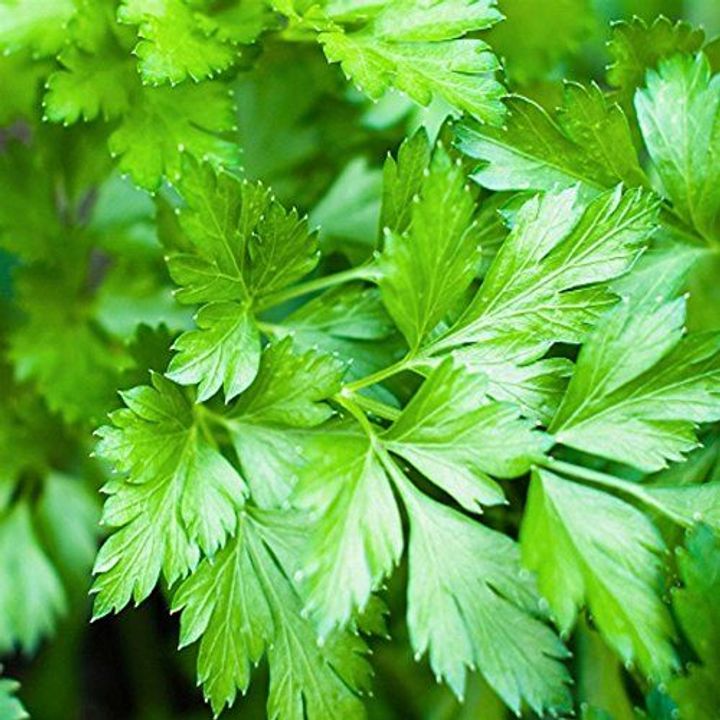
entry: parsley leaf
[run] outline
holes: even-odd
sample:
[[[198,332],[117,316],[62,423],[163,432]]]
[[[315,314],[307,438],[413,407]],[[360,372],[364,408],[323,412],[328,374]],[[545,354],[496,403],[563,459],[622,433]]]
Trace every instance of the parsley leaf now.
[[[418,655],[429,651],[431,667],[437,675],[445,678],[461,700],[464,694],[466,668],[477,668],[509,707],[518,713],[523,699],[539,715],[546,709],[565,710],[569,707],[566,670],[557,660],[567,657],[567,651],[552,631],[535,616],[537,600],[531,580],[523,579],[518,549],[513,541],[418,493],[406,491],[404,495],[410,519],[408,607],[408,621],[411,643]]]
[[[197,566],[201,552],[212,555],[236,531],[237,509],[242,506],[247,490],[243,479],[214,445],[192,405],[181,389],[157,374],[152,375],[152,385],[135,388],[122,394],[127,407],[111,414],[112,425],[100,428],[98,452],[129,477],[111,481],[104,489],[109,495],[103,514],[103,523],[116,529],[99,551],[94,571],[98,576],[94,584],[96,617],[122,609],[132,597],[137,604],[147,597],[157,582],[161,571],[170,585]]]
[[[181,646],[200,640],[198,677],[217,715],[226,704],[233,705],[238,687],[243,693],[249,684],[251,663],[256,664],[266,653],[270,670],[270,690],[268,700],[268,716],[292,720],[337,718],[341,720],[365,717],[358,693],[367,688],[369,667],[362,656],[368,651],[361,639],[348,633],[334,633],[321,644],[317,643],[314,628],[301,614],[301,601],[288,578],[289,567],[276,558],[286,557],[298,543],[297,530],[288,527],[286,519],[255,511],[241,515],[236,535],[212,562],[207,560],[178,588],[173,601],[173,611],[181,610]]]
[[[379,263],[380,278],[379,283],[384,303],[412,349],[417,349],[441,320],[445,318],[463,295],[474,278],[480,262],[480,250],[476,227],[473,223],[474,203],[469,191],[465,186],[465,177],[461,167],[453,163],[444,149],[439,146],[434,153],[430,168],[426,170],[412,213],[407,231],[400,236],[386,231],[385,248]],[[406,164],[401,157],[402,168]]]
[[[422,105],[428,105],[434,95],[486,122],[497,124],[502,121],[504,110],[501,100],[505,88],[493,77],[499,65],[489,46],[481,40],[463,36],[489,27],[501,18],[492,0],[443,0],[429,5],[413,0],[402,0],[384,4],[365,26],[350,33],[338,25],[332,24],[318,36],[329,62],[339,62],[345,72],[364,93],[376,100],[390,87],[398,89]]]
[[[574,483],[545,470],[534,471],[521,531],[521,543],[524,562],[537,573],[540,591],[548,600],[562,631],[569,632],[575,621],[579,607],[586,601],[595,621],[609,643],[626,663],[639,663],[645,673],[657,681],[665,680],[676,663],[671,641],[673,632],[668,610],[656,593],[661,571],[662,538],[644,514],[627,503],[598,490]]]
[[[700,53],[695,57],[679,55],[661,63],[657,72],[651,70],[647,76],[647,88],[637,91],[635,102],[639,122],[648,151],[660,178],[662,185],[676,212],[705,237],[713,238],[720,230],[720,176],[715,159],[720,155],[720,91],[717,81],[713,81],[709,63],[704,54]]]
[[[196,166],[186,174],[180,189],[187,206],[178,213],[183,236],[176,251],[168,257],[168,266],[172,277],[181,287],[176,296],[182,302],[208,302],[197,315],[198,329],[182,334],[173,347],[179,352],[170,363],[167,376],[183,385],[199,383],[198,402],[210,398],[222,385],[228,402],[251,384],[257,373],[260,360],[260,333],[253,315],[253,302],[292,283],[312,270],[317,262],[316,235],[308,232],[306,220],[300,218],[295,210],[287,212],[264,186],[243,181],[228,173],[216,174],[209,166]]]
[[[482,163],[471,177],[484,187],[499,191],[523,189],[551,190],[581,183],[590,194],[625,181],[629,186],[645,185],[646,181],[639,164],[627,118],[620,106],[606,99],[598,86],[566,83],[563,106],[554,119],[535,101],[519,96],[512,96],[508,102],[509,113],[506,125],[503,129],[466,122],[458,127],[458,143],[463,152]]]
[[[717,363],[719,348],[717,334],[699,334],[683,338],[685,311],[684,298],[657,305],[651,301],[638,305],[623,302],[599,324],[580,352],[576,369],[563,402],[549,428],[558,442],[597,455],[629,464],[649,472],[664,468],[668,460],[678,461],[697,444],[694,432],[695,424],[720,419],[720,410]]]

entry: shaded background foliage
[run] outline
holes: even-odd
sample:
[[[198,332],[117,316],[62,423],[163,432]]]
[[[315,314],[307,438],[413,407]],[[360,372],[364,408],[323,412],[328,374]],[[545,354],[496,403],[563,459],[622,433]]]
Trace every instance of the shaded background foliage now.
[[[153,200],[112,171],[112,157],[97,148],[107,140],[100,124],[67,128],[41,123],[38,80],[45,70],[12,55],[0,61],[0,227],[13,239],[0,254],[0,340],[3,352],[0,380],[5,397],[0,425],[1,473],[23,472],[17,489],[30,512],[0,531],[0,553],[27,544],[26,562],[36,565],[36,579],[52,599],[43,627],[21,639],[26,652],[14,652],[0,623],[0,645],[7,674],[22,681],[22,698],[32,716],[44,720],[81,718],[154,720],[204,718],[210,713],[194,688],[194,648],[176,653],[177,622],[167,616],[161,591],[139,609],[89,625],[89,570],[98,540],[99,490],[108,469],[87,456],[93,444],[90,432],[118,402],[114,391],[144,381],[147,368],[165,370],[169,337],[189,326],[189,314],[174,304],[156,235]],[[362,259],[378,224],[382,160],[409,131],[422,124],[436,133],[448,110],[440,100],[421,110],[398,95],[386,95],[375,105],[347,86],[338,67],[328,65],[318,48],[266,44],[251,73],[240,71],[232,82],[238,111],[227,139],[242,147],[245,173],[272,186],[280,199],[309,213],[311,223],[322,225],[321,244],[331,266],[340,254]],[[604,80],[610,21],[638,16],[651,20],[660,14],[704,25],[709,37],[720,31],[720,4],[701,0],[499,0],[507,20],[488,32],[488,40],[504,60],[509,86],[551,109],[561,103],[562,79]],[[500,720],[510,713],[475,675],[463,706],[434,681],[427,667],[413,663],[409,644],[374,642],[375,696],[368,709],[373,720]],[[588,720],[673,717],[661,694],[636,683],[587,625],[580,626],[573,643],[575,673]],[[262,668],[248,696],[224,717],[265,718],[266,677]],[[404,607],[403,568],[389,586],[389,605]],[[513,533],[516,523],[511,514],[488,511],[489,521]],[[38,587],[12,587],[19,602],[31,606]],[[9,587],[0,588],[0,609],[10,613]],[[397,619],[391,629],[393,637],[404,638],[405,623]],[[696,463],[713,465],[713,444]],[[2,107],[23,108],[21,116],[10,116]],[[57,361],[42,355],[63,347]],[[350,185],[354,190],[350,205],[344,193]],[[163,322],[168,331],[150,331]],[[148,325],[136,335],[138,320]],[[72,530],[62,519],[74,517]],[[56,257],[42,255],[51,246]]]

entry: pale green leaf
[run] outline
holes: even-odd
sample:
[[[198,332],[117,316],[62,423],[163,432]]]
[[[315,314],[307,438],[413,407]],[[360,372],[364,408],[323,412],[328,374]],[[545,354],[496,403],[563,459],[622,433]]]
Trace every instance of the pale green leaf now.
[[[241,516],[236,535],[213,561],[206,560],[178,589],[173,602],[173,610],[181,610],[181,645],[200,641],[198,660],[198,678],[216,714],[235,701],[237,690],[245,691],[249,683],[251,666],[266,654],[270,671],[270,688],[268,700],[268,717],[280,720],[353,720],[363,718],[364,712],[357,693],[367,687],[369,668],[363,657],[366,648],[362,640],[349,634],[334,633],[321,646],[317,641],[313,625],[301,615],[302,605],[288,578],[289,568],[282,562],[289,548],[283,536],[289,532],[287,516],[278,517],[255,513]],[[291,546],[297,546],[297,540],[290,539]]]
[[[521,543],[524,563],[537,574],[541,594],[546,597],[562,631],[569,632],[575,623],[579,609],[587,605],[596,625],[612,648],[629,664],[636,663],[650,677],[659,681],[667,678],[676,663],[671,641],[673,631],[668,611],[659,596],[661,577],[661,556],[664,546],[660,535],[644,514],[630,505],[599,490],[585,487],[543,470],[534,473],[521,530]]]
[[[111,414],[112,425],[99,429],[98,452],[128,477],[111,482],[105,489],[109,496],[103,514],[103,523],[115,529],[98,553],[94,571],[98,576],[94,584],[96,617],[121,609],[133,598],[137,604],[149,595],[162,573],[170,585],[197,566],[201,551],[212,556],[236,530],[238,508],[242,506],[247,492],[243,479],[207,438],[197,418],[192,404],[181,389],[159,375],[152,374],[153,386],[136,387],[122,395],[127,407]]]
[[[476,207],[465,183],[465,176],[461,167],[453,162],[445,150],[438,145],[421,184],[419,194],[413,208],[407,231],[401,235],[386,231],[384,250],[379,260],[379,284],[385,305],[412,348],[418,348],[461,298],[474,278],[480,263],[480,249],[477,236],[477,226],[472,222]],[[405,172],[401,163],[400,172]]]
[[[364,608],[371,596],[398,561],[403,547],[402,529],[399,512],[384,468],[371,441],[353,428],[341,424],[305,444],[303,453],[307,461],[301,473],[295,503],[311,513],[313,532],[309,543],[310,553],[304,571],[307,608],[316,618],[321,638],[337,626],[346,626],[356,608]]]
[[[459,148],[469,156],[482,162],[472,176],[481,185],[493,190],[553,190],[581,183],[587,194],[594,194],[599,189],[609,188],[620,182],[633,186],[646,184],[633,144],[627,119],[622,109],[616,104],[606,99],[596,85],[584,86],[570,82],[565,88],[563,106],[555,118],[534,101],[514,95],[507,102],[509,113],[504,129],[470,123],[461,124],[458,129]]]
[[[477,669],[511,709],[518,713],[523,702],[540,715],[546,709],[554,713],[569,709],[568,673],[561,663],[568,653],[549,627],[538,616],[538,600],[532,581],[521,572],[519,549],[510,538],[487,528],[413,490],[404,494],[410,519],[408,609],[410,640],[418,658],[427,651],[434,674],[445,679],[459,698],[463,699],[467,669]]]
[[[463,37],[469,33],[486,28],[501,19],[493,3],[486,0],[443,0],[430,4],[409,0],[402,0],[398,3],[388,3],[361,29],[349,32],[336,25],[319,34],[319,38],[329,62],[338,62],[360,90],[376,100],[390,87],[400,90],[422,105],[428,105],[435,94],[456,108],[468,112],[483,121],[497,124],[503,119],[504,109],[501,99],[505,88],[493,77],[499,63],[486,43],[478,39]]]
[[[703,236],[713,238],[720,230],[720,111],[720,76],[712,77],[709,62],[703,53],[696,56],[680,55],[661,62],[658,70],[649,72],[646,79],[647,87],[638,91],[635,98],[635,105],[644,140],[665,192],[677,213]]]
[[[718,336],[714,334],[697,334],[683,339],[685,304],[683,299],[664,303],[648,302],[638,305],[625,302],[613,310],[598,326],[581,350],[575,372],[562,405],[549,428],[558,442],[597,455],[629,464],[648,472],[659,470],[666,466],[668,460],[678,461],[697,444],[695,424],[720,419],[720,348]]]
[[[492,505],[506,502],[501,487],[490,477],[513,478],[524,474],[549,445],[547,439],[540,433],[534,431],[532,422],[520,419],[516,406],[505,403],[490,402],[486,399],[487,381],[484,375],[471,374],[448,359],[434,371],[415,394],[399,418],[383,436],[387,448],[406,460],[470,511],[482,511],[482,505]]]
[[[237,302],[209,303],[202,307],[195,318],[198,329],[183,333],[174,343],[173,349],[177,351],[168,366],[167,377],[182,385],[198,384],[198,402],[202,402],[213,396],[222,387],[228,401],[243,391],[251,384],[257,373],[260,361],[260,333],[248,308]]]

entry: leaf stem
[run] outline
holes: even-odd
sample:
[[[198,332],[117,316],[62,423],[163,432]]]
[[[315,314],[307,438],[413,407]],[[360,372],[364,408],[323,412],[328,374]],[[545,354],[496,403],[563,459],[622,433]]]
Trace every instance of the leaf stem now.
[[[613,489],[630,496],[659,512],[678,524],[688,528],[694,524],[685,517],[665,506],[645,491],[642,485],[621,479],[609,474],[569,463],[560,461],[551,457],[538,460],[537,464],[547,469],[565,474],[594,484]]]
[[[367,376],[346,384],[343,388],[350,393],[354,393],[359,390],[378,383],[392,376],[404,371],[413,369],[413,365],[415,358],[412,354],[408,354],[398,361]]]
[[[281,304],[295,298],[329,288],[355,280],[372,280],[376,275],[372,263],[367,263],[342,271],[313,279],[270,294],[258,301],[255,306],[255,310],[259,312]]]
[[[395,422],[400,416],[402,411],[385,403],[366,396],[355,393],[350,393],[352,400],[357,406],[370,413],[380,418]],[[346,398],[348,394],[346,389]]]

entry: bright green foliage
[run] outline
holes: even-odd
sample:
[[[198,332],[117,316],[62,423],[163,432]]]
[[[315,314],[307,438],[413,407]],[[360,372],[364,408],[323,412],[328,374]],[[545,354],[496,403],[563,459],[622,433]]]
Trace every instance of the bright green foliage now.
[[[639,122],[648,151],[657,171],[664,190],[677,213],[705,237],[713,237],[720,229],[720,172],[716,160],[720,155],[720,80],[712,79],[709,63],[704,54],[700,53],[694,58],[687,56],[676,56],[661,63],[657,72],[650,72],[647,77],[647,88],[639,91],[635,101]]]
[[[0,649],[36,717],[149,714],[183,720],[206,713],[185,686],[192,663],[211,712],[279,720],[467,720],[580,715],[585,719],[712,718],[717,714],[717,567],[720,526],[720,415],[718,97],[719,45],[688,24],[653,17],[683,9],[712,22],[713,8],[696,0],[547,0],[52,0],[0,0]],[[84,636],[93,558],[95,618],[151,600],[117,631],[109,617]],[[179,615],[181,660],[167,647],[167,625],[156,616],[165,601]],[[23,717],[13,682],[0,679],[0,717]],[[621,10],[648,18],[602,27],[599,18]],[[111,665],[118,707],[107,708],[102,679]],[[41,651],[57,627],[62,635],[34,669],[25,656]],[[49,676],[62,692],[37,699]],[[100,529],[97,490],[106,494]]]
[[[483,375],[471,375],[448,359],[426,380],[396,421],[384,436],[389,449],[406,460],[470,511],[481,511],[482,506],[506,502],[502,489],[490,476],[510,478],[525,474],[534,460],[541,456],[548,444],[542,434],[533,431],[533,424],[519,417],[517,407],[509,403],[486,402],[487,378]]]
[[[363,608],[384,577],[389,575],[400,556],[403,545],[400,515],[380,457],[370,439],[352,428],[340,426],[334,432],[326,431],[317,440],[317,447],[312,446],[302,454],[308,459],[307,472],[301,477],[298,506],[318,512],[307,570],[308,610],[317,616],[321,638],[337,625],[347,625],[355,608]]]
[[[257,373],[260,359],[260,333],[252,314],[253,304],[310,272],[317,261],[315,236],[308,232],[306,222],[299,218],[296,211],[286,212],[266,187],[240,180],[228,173],[215,174],[209,166],[200,166],[189,172],[180,188],[187,207],[178,214],[183,235],[177,251],[168,260],[172,277],[181,287],[177,296],[181,302],[206,303],[195,318],[199,329],[181,335],[174,347],[178,351],[169,368],[169,377],[182,384],[199,384],[198,401],[207,400],[222,386],[228,401],[250,385]]]
[[[550,427],[556,439],[566,445],[651,472],[665,467],[668,460],[676,461],[698,444],[693,431],[696,423],[720,420],[720,374],[717,366],[720,340],[716,334],[692,335],[683,339],[684,299],[658,304],[651,301],[637,306],[624,301],[599,325],[580,352],[576,370],[562,404]]]
[[[700,720],[710,720],[716,712],[720,700],[715,679],[720,660],[718,653],[720,634],[715,602],[720,583],[720,567],[718,563],[718,539],[707,529],[701,527],[690,536],[685,547],[677,549],[678,563],[683,586],[673,593],[673,607],[684,633],[701,663],[690,667],[687,676],[672,681],[669,692],[684,717],[691,717]]]
[[[304,463],[299,444],[305,429],[319,425],[333,415],[333,410],[324,400],[339,390],[343,373],[343,366],[332,357],[313,350],[300,354],[293,353],[290,342],[284,341],[268,347],[263,354],[258,377],[249,390],[240,397],[231,410],[226,424],[255,501],[262,508],[277,508],[286,503],[294,489],[296,468]]]
[[[534,101],[517,95],[508,101],[509,115],[505,128],[482,127],[476,124],[461,125],[459,129],[459,147],[468,155],[483,162],[472,176],[478,183],[493,190],[551,190],[557,187],[566,187],[579,183],[591,189],[611,187],[620,182],[633,186],[645,184],[633,143],[627,119],[622,109],[604,96],[596,84],[586,87],[571,82],[565,86],[563,106],[555,119]]]
[[[657,208],[653,198],[640,191],[623,192],[619,187],[584,206],[579,200],[577,188],[533,198],[518,211],[514,228],[491,265],[480,289],[456,322],[428,346],[425,354],[434,356],[450,351],[468,367],[487,374],[490,380],[489,394],[496,399],[516,402],[530,415],[544,418],[551,414],[562,391],[562,378],[569,373],[564,359],[542,359],[553,342],[580,343],[593,323],[615,300],[606,283],[626,271],[653,232]]]
[[[366,647],[359,637],[343,633],[334,634],[321,644],[317,643],[314,628],[301,614],[301,602],[288,576],[292,554],[299,542],[298,528],[287,527],[287,519],[256,512],[241,515],[236,536],[213,561],[204,561],[195,573],[180,586],[174,597],[173,610],[181,610],[181,645],[191,644],[201,638],[198,665],[198,676],[216,713],[234,702],[238,688],[244,692],[249,685],[251,665],[267,654],[270,672],[269,716],[298,720],[359,718],[364,716],[358,694],[367,687],[369,667],[363,657]]]
[[[404,234],[393,234],[389,227],[385,234],[385,247],[380,263],[381,278],[379,283],[384,303],[412,349],[416,349],[426,340],[429,334],[450,312],[461,298],[474,278],[480,261],[480,247],[477,237],[477,227],[473,222],[474,204],[461,167],[453,163],[445,151],[438,147],[429,168],[424,169],[425,174],[417,195],[413,195],[411,217]],[[400,177],[390,179],[391,189],[387,204],[392,203],[396,193],[401,192],[411,180]],[[403,172],[413,173],[413,164],[407,171],[402,163]]]
[[[389,87],[399,90],[424,106],[436,95],[460,110],[468,112],[482,121],[497,124],[503,119],[504,109],[500,100],[505,89],[492,75],[499,68],[497,60],[486,43],[478,39],[463,37],[469,33],[488,28],[501,18],[492,0],[443,0],[430,4],[408,0],[370,6],[370,21],[358,30],[351,32],[332,22],[318,37],[330,62],[338,62],[359,89],[373,99],[378,99]]]
[[[656,680],[666,679],[675,662],[670,642],[672,630],[669,613],[656,592],[659,581],[663,543],[659,534],[644,514],[625,502],[599,491],[573,483],[545,470],[534,472],[521,537],[523,556],[529,568],[537,572],[540,591],[548,600],[561,630],[568,632],[574,624],[579,607],[587,603],[595,622],[607,640],[625,662],[639,664],[644,672]]]
[[[0,716],[6,720],[24,720],[29,717],[21,703],[15,696],[20,684],[7,678],[0,678]]]
[[[496,403],[485,404],[461,421],[455,412],[483,401],[484,381],[447,361],[435,371],[385,434],[365,425],[365,435],[343,422],[305,442],[303,456],[306,462],[297,491],[298,506],[317,513],[309,546],[309,558],[299,576],[308,598],[306,608],[317,618],[321,637],[339,624],[346,626],[355,607],[362,608],[399,559],[403,546],[400,518],[391,488],[395,487],[411,520],[409,548],[410,568],[408,622],[417,659],[429,650],[431,667],[438,677],[445,678],[459,698],[464,694],[466,668],[479,667],[488,682],[511,707],[518,708],[522,699],[536,709],[565,707],[565,671],[553,658],[564,658],[564,648],[554,635],[532,615],[540,605],[531,585],[518,569],[514,546],[506,537],[494,533],[420,494],[409,482],[390,452],[408,460],[432,481],[476,511],[481,501],[493,504],[503,500],[500,488],[486,473],[510,478],[527,471],[532,459],[541,455],[547,441],[517,417],[515,409]],[[504,557],[489,577],[481,573],[468,577],[464,557],[493,556],[499,553]],[[457,605],[475,616],[472,621],[457,614]],[[461,404],[451,408],[448,400],[453,390]],[[515,666],[517,673],[512,681],[502,669]],[[506,634],[507,625],[516,628],[512,642]],[[447,603],[446,611],[435,612],[436,602]],[[486,624],[504,615],[507,623]]]
[[[520,569],[518,549],[513,541],[413,491],[405,494],[410,521],[408,609],[408,624],[412,644],[418,654],[429,651],[431,667],[436,674],[445,678],[459,698],[463,698],[466,669],[480,668],[485,678],[510,708],[518,713],[523,699],[535,712],[542,713],[544,708],[567,709],[566,672],[556,660],[566,657],[567,651],[555,635],[535,617],[537,598],[533,585]]]
[[[214,446],[200,417],[194,413],[192,403],[179,388],[161,376],[153,375],[153,386],[138,387],[122,395],[127,407],[111,414],[112,425],[101,429],[99,451],[120,470],[128,474],[127,478],[110,482],[104,489],[110,496],[105,506],[102,523],[117,529],[100,549],[94,571],[100,574],[92,590],[97,593],[95,611],[98,616],[124,607],[132,598],[139,603],[152,591],[161,573],[171,585],[197,565],[201,552],[211,555],[236,531],[238,507],[242,507],[246,489],[243,479]]]

